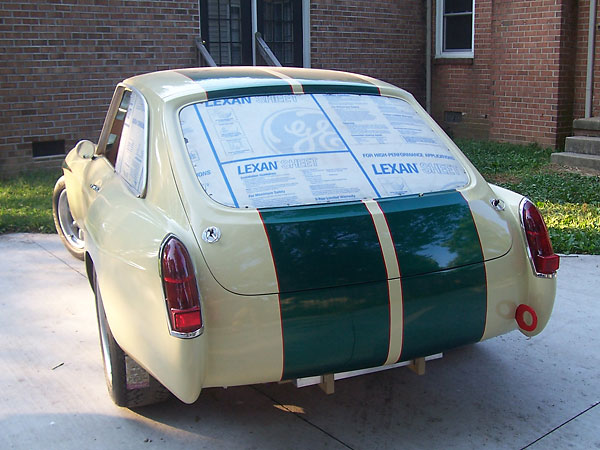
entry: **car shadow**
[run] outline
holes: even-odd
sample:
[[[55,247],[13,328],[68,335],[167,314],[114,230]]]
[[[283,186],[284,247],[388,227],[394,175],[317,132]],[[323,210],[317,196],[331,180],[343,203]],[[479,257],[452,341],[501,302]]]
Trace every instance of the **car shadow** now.
[[[294,442],[301,448],[316,438],[319,442],[358,448],[393,448],[400,435],[404,447],[420,446],[425,442],[447,448],[464,446],[466,438],[474,443],[505,440],[510,429],[511,447],[524,446],[534,441],[549,425],[544,421],[537,424],[543,429],[536,429],[535,417],[539,417],[543,409],[550,406],[547,399],[539,397],[539,391],[531,391],[520,373],[492,348],[484,343],[452,350],[442,359],[428,363],[427,374],[420,377],[405,367],[335,382],[335,395],[326,395],[317,385],[299,389],[290,384],[273,383],[225,389],[219,388],[205,389],[194,404],[186,405],[174,399],[164,404],[137,409],[136,413],[154,421],[204,437],[209,436],[219,440],[223,435],[234,436],[261,434],[260,443],[273,445]],[[504,343],[505,351],[510,349],[510,343]],[[217,435],[211,436],[211,430],[218,430]]]

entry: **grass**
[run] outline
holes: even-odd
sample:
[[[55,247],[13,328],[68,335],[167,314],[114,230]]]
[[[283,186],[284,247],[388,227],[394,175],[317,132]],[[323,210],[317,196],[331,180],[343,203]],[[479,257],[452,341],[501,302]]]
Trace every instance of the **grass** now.
[[[569,172],[550,163],[551,150],[534,145],[519,145],[481,141],[457,140],[459,146],[488,181],[528,196],[538,206],[546,221],[555,251],[562,253],[600,254],[600,177]],[[0,233],[17,232],[32,232],[51,233],[55,231],[52,216],[51,199],[54,183],[60,175],[60,171],[41,171],[21,175],[15,178],[0,181]]]
[[[546,222],[555,251],[559,253],[600,254],[600,176],[588,174],[574,173],[550,163],[551,149],[544,149],[536,145],[519,145],[500,143],[457,140],[459,146],[488,181],[527,196],[536,203]]]
[[[52,214],[52,194],[54,185],[60,174],[60,170],[52,171],[38,171],[24,174],[8,179],[0,179],[0,233],[22,232],[54,233],[55,229]]]

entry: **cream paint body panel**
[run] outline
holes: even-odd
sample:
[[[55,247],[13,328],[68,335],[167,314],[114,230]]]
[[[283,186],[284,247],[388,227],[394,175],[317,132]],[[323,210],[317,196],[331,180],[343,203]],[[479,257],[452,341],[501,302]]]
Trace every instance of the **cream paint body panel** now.
[[[159,270],[159,251],[164,238],[171,233],[177,236],[193,255],[196,244],[180,202],[172,179],[170,166],[164,152],[163,131],[158,123],[153,123],[151,118],[149,144],[149,181],[146,198],[137,198],[104,157],[97,157],[92,163],[106,167],[101,174],[96,171],[88,171],[84,180],[84,187],[101,175],[100,190],[91,201],[84,225],[86,233],[86,246],[95,267],[108,321],[116,341],[125,351],[180,399],[189,403],[197,399],[203,383],[205,368],[206,338],[202,336],[188,340],[176,338],[169,334],[167,313]]]
[[[489,185],[495,195],[506,203],[505,212],[514,218],[509,221],[512,235],[516,237],[513,241],[513,249],[510,254],[515,254],[513,261],[501,259],[507,263],[501,267],[493,267],[494,273],[489,273],[487,277],[494,277],[487,283],[495,288],[498,283],[497,278],[508,278],[512,277],[518,280],[519,286],[518,297],[511,312],[513,322],[516,308],[520,304],[530,305],[536,312],[538,319],[538,327],[532,332],[521,331],[524,335],[531,336],[539,334],[548,323],[553,309],[556,291],[556,277],[538,277],[534,272],[531,264],[527,256],[527,245],[525,236],[521,227],[519,206],[523,196],[503,188],[493,185]],[[493,336],[501,333],[492,334],[494,323],[490,323],[490,332],[487,327],[484,336]]]
[[[400,357],[403,341],[403,312],[402,289],[400,278],[400,271],[393,241],[387,222],[384,215],[376,201],[363,201],[368,209],[373,219],[377,232],[383,255],[387,273],[390,311],[390,338],[389,343],[388,356],[384,365],[393,364],[397,362]]]
[[[98,250],[92,255],[108,321],[115,339],[124,350],[177,396],[184,401],[194,401],[199,394],[204,374],[204,336],[191,340],[182,340],[169,335],[166,309],[159,270],[159,248],[169,229],[188,247],[195,242],[187,240],[182,229],[177,233],[173,224],[169,224],[164,215],[154,208],[145,206],[145,200],[134,197],[120,178],[116,175],[106,183],[89,209],[86,223],[88,232],[86,236]]]
[[[553,308],[556,286],[556,279],[539,278],[534,275],[528,260],[522,256],[520,249],[515,246],[506,256],[486,263],[486,269],[488,285],[488,300],[486,325],[482,341],[508,332],[518,328],[515,318],[516,308],[521,304],[529,305],[535,310],[538,318],[538,327],[532,332],[521,331],[524,335],[531,336],[539,334],[546,326]]]
[[[522,196],[513,192],[493,186],[491,188],[484,180],[473,187],[461,191],[469,203],[479,236],[486,263],[487,303],[486,325],[482,340],[498,336],[518,328],[515,318],[516,308],[521,304],[532,305],[538,314],[538,326],[534,332],[524,332],[527,336],[537,334],[543,330],[552,311],[556,286],[555,278],[537,278],[533,272],[527,254],[525,237],[521,228],[518,209]],[[504,200],[505,208],[502,212],[494,209],[489,201],[493,198]]]
[[[165,117],[165,126],[171,136],[179,136],[180,140],[174,139],[164,145],[173,168],[179,196],[194,230],[196,246],[200,251],[193,254],[198,270],[198,282],[202,299],[205,328],[204,336],[207,342],[206,353],[206,373],[205,386],[227,386],[280,380],[283,368],[283,346],[277,278],[267,236],[258,211],[254,210],[240,210],[221,206],[209,198],[198,182],[185,148],[176,148],[183,143],[177,113],[176,105]],[[209,244],[201,239],[202,231],[210,226],[218,226],[222,237],[216,242]],[[230,278],[215,279],[207,264],[207,260]],[[254,294],[265,292],[271,295],[241,295],[227,290],[222,286],[233,287],[236,291]]]
[[[481,341],[518,329],[515,317],[516,308],[521,304],[533,306],[538,315],[538,326],[534,332],[523,334],[530,335],[538,334],[546,325],[552,310],[556,286],[556,278],[537,278],[533,272],[527,256],[525,237],[520,227],[518,208],[522,196],[504,189],[489,189],[487,184],[483,186],[496,197],[505,201],[505,208],[502,212],[489,207],[480,199],[474,198],[473,192],[462,192],[467,199],[472,198],[469,202],[480,237],[481,244],[487,260],[485,264],[487,288],[487,309],[485,329]],[[497,233],[508,230],[513,237],[510,250],[505,256],[488,258],[497,253]]]
[[[283,347],[281,321],[278,295],[242,296],[226,291],[208,275],[199,280],[204,305],[205,335],[207,342],[205,387],[222,386],[230,386],[277,381],[281,379],[283,367]]]
[[[243,220],[230,222],[229,215],[211,215],[213,220],[206,223],[192,212],[191,223],[200,224],[195,230],[197,238],[201,243],[201,250],[204,257],[217,262],[217,267],[225,268],[235,266],[235,270],[226,271],[238,276],[242,272],[242,279],[216,280],[205,265],[207,275],[199,281],[201,292],[206,308],[206,331],[208,342],[206,386],[226,386],[280,380],[283,367],[283,346],[280,309],[276,274],[267,237],[259,215],[256,211],[247,211]],[[221,239],[212,245],[203,241],[198,235],[205,226],[217,224],[221,230]],[[225,289],[221,283],[243,292],[251,292],[265,286],[270,295],[240,295]],[[221,258],[220,253],[223,246],[229,250],[226,254],[239,254],[239,259]]]
[[[91,159],[85,159],[80,156],[79,155],[77,150],[79,143],[69,152],[65,158],[65,163],[68,169],[63,171],[65,180],[71,213],[73,217],[76,221],[81,221],[85,216],[85,212],[83,198],[83,190],[82,177],[85,170]]]
[[[254,295],[273,294],[278,292],[277,278],[266,233],[258,212],[254,210],[240,211],[228,211],[221,208],[206,207],[205,209],[186,207],[201,251],[213,275],[224,288],[234,293],[244,295]],[[211,226],[217,226],[221,231],[221,240],[211,244],[201,240],[202,231]],[[191,190],[187,188],[184,204],[191,206],[193,194],[188,196]],[[231,265],[235,262],[235,268]]]
[[[487,286],[487,309],[485,329],[481,341],[509,332],[518,328],[515,318],[516,307],[527,298],[527,261],[517,249],[512,249],[506,256],[485,263]]]
[[[100,187],[108,177],[113,175],[114,169],[107,160],[103,157],[93,159],[85,159],[80,157],[75,148],[67,156],[66,161],[72,171],[65,171],[65,182],[67,189],[69,204],[73,218],[80,224],[84,222],[89,206],[96,196],[96,192],[91,185]]]
[[[484,260],[488,261],[503,256],[511,249],[513,240],[509,223],[511,217],[507,211],[498,211],[492,207],[490,202],[494,197],[493,191],[488,187],[487,183],[481,182],[468,189],[462,190],[461,192],[469,204],[479,237],[483,253]]]
[[[277,279],[267,236],[258,211],[253,209],[240,209],[228,207],[218,204],[208,196],[199,183],[184,145],[184,140],[178,120],[178,111],[186,102],[170,106],[165,116],[165,122],[171,136],[178,137],[171,142],[172,149],[170,155],[174,169],[174,173],[182,201],[204,258],[218,282],[228,290],[240,295],[258,295],[278,293]],[[211,226],[217,226],[221,231],[221,240],[210,244],[201,239],[202,231]],[[235,270],[231,270],[233,261],[237,264]]]

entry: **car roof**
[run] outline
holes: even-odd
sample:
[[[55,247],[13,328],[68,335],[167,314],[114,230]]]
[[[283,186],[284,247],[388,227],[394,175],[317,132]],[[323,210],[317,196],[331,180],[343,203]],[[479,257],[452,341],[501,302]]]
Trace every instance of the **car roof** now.
[[[207,100],[255,95],[334,93],[348,93],[380,95],[408,96],[406,92],[390,84],[367,76],[338,71],[315,69],[268,67],[209,67],[207,68],[188,68],[155,72],[136,76],[125,80],[124,84],[135,88],[146,94],[154,95],[165,101],[175,98],[197,93],[200,100]]]

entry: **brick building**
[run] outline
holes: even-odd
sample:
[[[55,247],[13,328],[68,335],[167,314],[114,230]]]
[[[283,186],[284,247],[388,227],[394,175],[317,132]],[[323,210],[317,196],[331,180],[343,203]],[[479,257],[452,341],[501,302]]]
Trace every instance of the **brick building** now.
[[[582,115],[586,61],[589,0],[542,0],[534,2],[518,0],[507,2],[488,0],[475,0],[474,31],[470,51],[458,58],[451,52],[437,51],[433,64],[433,115],[451,134],[503,141],[522,142],[537,142],[545,146],[561,147],[572,129],[573,115]]]
[[[81,138],[97,139],[115,83],[127,77],[155,70],[202,65],[194,40],[200,35],[218,64],[260,64],[253,35],[258,30],[283,64],[354,71],[380,78],[409,90],[423,105],[430,103],[433,116],[453,135],[519,142],[535,142],[559,148],[570,131],[573,118],[582,117],[585,92],[589,0],[541,0],[536,2],[487,0],[225,0],[162,1],[152,0],[50,0],[44,1],[0,0],[0,118],[0,175],[26,169],[59,165],[65,153]],[[600,108],[600,96],[593,101],[594,113]]]

